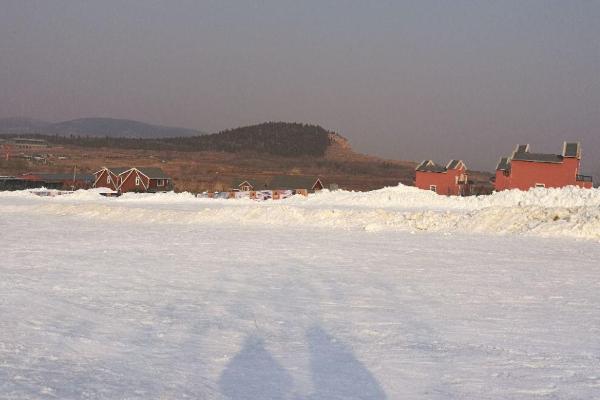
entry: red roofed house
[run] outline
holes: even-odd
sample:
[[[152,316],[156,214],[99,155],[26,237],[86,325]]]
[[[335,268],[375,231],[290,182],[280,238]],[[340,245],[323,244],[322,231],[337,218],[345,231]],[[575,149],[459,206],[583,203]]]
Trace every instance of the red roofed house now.
[[[468,180],[467,170],[466,166],[462,160],[451,160],[445,167],[438,165],[431,160],[425,160],[416,167],[416,172],[415,185],[421,189],[433,191],[441,195],[458,195],[463,196],[470,194],[470,184]]]
[[[120,183],[119,188],[119,192],[155,192],[168,191],[173,189],[171,179],[159,168],[147,167],[149,168],[131,168],[119,174]]]
[[[589,188],[593,187],[592,177],[579,174],[581,154],[580,144],[564,142],[562,155],[536,153],[531,153],[528,145],[518,145],[510,156],[501,158],[496,168],[495,181],[495,191],[510,189],[527,190],[534,187],[543,187],[556,188],[568,186],[578,186],[584,188]]]

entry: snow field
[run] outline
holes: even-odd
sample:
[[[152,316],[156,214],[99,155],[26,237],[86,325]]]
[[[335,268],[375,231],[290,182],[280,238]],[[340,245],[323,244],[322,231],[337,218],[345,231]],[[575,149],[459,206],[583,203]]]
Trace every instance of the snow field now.
[[[172,398],[233,399],[527,399],[594,399],[600,389],[600,248],[592,242],[514,236],[411,234],[403,232],[366,232],[358,230],[312,229],[302,226],[216,226],[170,224],[52,214],[46,216],[10,213],[0,215],[1,224],[12,228],[2,231],[3,254],[0,279],[0,398],[13,399],[159,399]]]
[[[301,400],[374,399],[600,399],[600,250],[598,226],[599,192],[572,189],[501,193],[481,198],[447,198],[401,186],[368,193],[337,192],[259,203],[247,200],[199,200],[189,194],[129,195],[106,199],[93,190],[43,198],[24,192],[0,194],[0,399],[278,399]]]

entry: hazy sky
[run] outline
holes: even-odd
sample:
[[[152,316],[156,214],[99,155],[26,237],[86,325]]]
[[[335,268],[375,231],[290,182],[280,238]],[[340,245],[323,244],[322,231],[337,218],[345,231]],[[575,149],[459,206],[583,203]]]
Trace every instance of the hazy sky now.
[[[374,1],[223,1],[216,1],[0,0],[0,117],[28,116],[55,121],[86,116],[108,116],[213,131],[270,120],[318,123],[349,138],[356,150],[397,159],[433,158],[443,163],[450,158],[463,158],[470,167],[492,170],[499,156],[508,153],[516,143],[529,142],[535,150],[559,152],[563,140],[582,140],[586,170],[600,176],[600,0],[514,1]]]

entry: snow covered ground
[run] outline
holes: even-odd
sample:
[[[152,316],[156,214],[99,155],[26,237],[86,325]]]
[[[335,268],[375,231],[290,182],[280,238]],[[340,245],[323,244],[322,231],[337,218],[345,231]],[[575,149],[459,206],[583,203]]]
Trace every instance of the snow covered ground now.
[[[197,199],[187,194],[131,195],[106,199],[91,191],[46,199],[21,192],[0,194],[0,399],[311,399],[600,399],[600,191],[572,189],[501,193],[483,198],[447,198],[400,186],[369,193],[338,192],[274,202]]]
[[[73,194],[49,198],[43,198],[26,192],[0,193],[0,205],[6,211],[36,215],[61,215],[95,220],[139,222],[205,224],[220,225],[232,223],[245,226],[291,226],[311,228],[315,226],[348,230],[461,233],[514,234],[547,237],[567,237],[600,241],[600,189],[536,189],[528,192],[508,191],[477,197],[446,197],[412,187],[399,186],[370,192],[325,192],[308,197],[296,196],[285,200],[258,202],[247,199],[234,200],[199,199],[189,194],[127,194],[119,198],[106,198],[98,195],[98,191],[79,191]]]

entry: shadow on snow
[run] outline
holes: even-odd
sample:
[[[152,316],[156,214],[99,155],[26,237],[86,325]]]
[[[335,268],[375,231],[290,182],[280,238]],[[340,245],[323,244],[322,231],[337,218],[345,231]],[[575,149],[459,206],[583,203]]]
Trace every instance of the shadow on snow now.
[[[386,399],[386,395],[374,377],[368,370],[354,355],[350,348],[329,335],[318,325],[307,331],[308,349],[310,353],[310,366],[314,392],[306,397],[296,397],[295,400],[323,400],[350,399],[381,400]],[[273,357],[265,347],[262,339],[256,336],[250,336],[245,341],[239,353],[231,360],[222,373],[219,382],[220,392],[232,400],[269,399],[292,399],[293,379]]]

